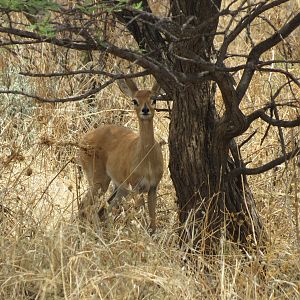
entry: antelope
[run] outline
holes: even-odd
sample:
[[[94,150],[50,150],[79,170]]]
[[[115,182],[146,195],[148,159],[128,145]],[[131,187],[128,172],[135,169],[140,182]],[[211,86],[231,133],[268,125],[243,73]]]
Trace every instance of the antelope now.
[[[87,208],[95,203],[95,198],[105,194],[111,181],[114,183],[114,190],[108,200],[108,211],[123,198],[127,196],[131,188],[139,193],[148,193],[147,199],[150,222],[150,231],[153,233],[156,229],[156,213],[157,191],[158,186],[163,174],[163,157],[160,144],[154,138],[153,118],[155,113],[155,106],[156,102],[153,97],[159,88],[156,82],[151,90],[139,90],[135,82],[131,79],[126,78],[117,81],[120,90],[126,95],[132,99],[132,103],[139,123],[139,133],[134,132],[128,128],[115,125],[104,125],[90,131],[84,135],[80,143],[83,146],[79,152],[79,161],[87,178],[89,185],[89,189],[79,206],[79,214],[85,218],[85,213]],[[103,209],[100,209],[98,213],[99,218],[102,215]]]

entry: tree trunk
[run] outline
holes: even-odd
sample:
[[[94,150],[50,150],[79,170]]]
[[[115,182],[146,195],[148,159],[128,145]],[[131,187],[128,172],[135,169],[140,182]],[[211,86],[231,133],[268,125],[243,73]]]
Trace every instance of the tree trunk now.
[[[263,231],[260,221],[256,213],[254,201],[245,177],[241,178],[226,179],[226,174],[233,168],[241,165],[237,154],[233,161],[229,155],[229,148],[232,141],[222,134],[228,124],[219,122],[215,109],[214,96],[211,83],[207,81],[197,83],[189,83],[184,86],[172,86],[167,92],[171,94],[174,101],[171,118],[169,142],[170,152],[170,161],[169,166],[176,193],[179,212],[179,221],[182,226],[181,235],[182,241],[193,240],[193,245],[198,249],[203,249],[208,253],[214,252],[218,240],[223,230],[228,237],[244,246],[258,243]],[[173,50],[176,58],[170,66],[173,71],[192,73],[201,71],[193,61],[194,54],[206,61],[210,60],[213,42],[213,34],[205,35],[206,32],[212,33],[216,31],[219,18],[211,18],[218,13],[217,7],[220,7],[220,1],[213,2],[209,0],[200,1],[192,0],[190,1],[171,1],[171,8],[172,14],[183,30],[183,36],[191,36],[174,45]],[[192,28],[185,24],[192,24]]]
[[[229,155],[230,141],[222,140],[216,129],[217,120],[214,108],[214,96],[211,90],[210,84],[206,82],[200,85],[190,85],[183,90],[178,89],[174,94],[174,104],[172,110],[169,141],[170,151],[170,161],[169,166],[173,183],[175,187],[179,212],[179,221],[182,226],[181,235],[182,241],[193,240],[194,248],[203,249],[207,253],[215,252],[218,239],[225,228],[227,237],[243,246],[257,246],[263,234],[263,229],[255,208],[255,204],[245,177],[238,177],[231,179],[226,179],[226,175],[232,168],[239,167],[241,163],[236,156],[234,161]]]

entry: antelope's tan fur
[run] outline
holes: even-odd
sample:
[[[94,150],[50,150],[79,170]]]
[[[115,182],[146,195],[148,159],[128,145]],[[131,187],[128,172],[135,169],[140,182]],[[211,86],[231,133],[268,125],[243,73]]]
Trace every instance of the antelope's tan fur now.
[[[150,219],[150,227],[153,232],[156,228],[156,208],[157,188],[163,173],[163,158],[161,148],[154,138],[153,121],[155,110],[151,97],[156,91],[157,84],[150,90],[139,90],[132,79],[128,79],[118,81],[120,89],[127,95],[133,99],[134,107],[139,123],[139,135],[127,128],[114,125],[106,125],[93,130],[84,135],[81,141],[83,148],[79,154],[79,160],[87,177],[90,187],[80,206],[80,213],[84,215],[87,207],[94,203],[95,197],[102,195],[106,192],[111,181],[114,183],[115,190],[109,199],[109,209],[121,200],[121,198],[126,196],[131,187],[139,193],[148,193],[148,207]]]

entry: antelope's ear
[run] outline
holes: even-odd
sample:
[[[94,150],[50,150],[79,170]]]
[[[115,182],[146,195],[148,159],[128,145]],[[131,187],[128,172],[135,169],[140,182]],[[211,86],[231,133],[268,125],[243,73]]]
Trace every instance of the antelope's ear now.
[[[117,82],[118,85],[120,90],[126,95],[131,98],[133,98],[136,93],[138,90],[138,89],[134,81],[126,78],[127,79],[118,79]]]
[[[138,89],[133,79],[127,78],[123,79],[118,79],[117,82],[118,85],[120,90],[126,95],[131,98],[133,98]],[[115,64],[114,68],[114,72],[115,70],[116,74],[121,75],[123,74],[117,66]]]
[[[160,89],[160,88],[159,84],[155,81],[151,89],[151,93],[154,95],[157,95],[159,93]]]

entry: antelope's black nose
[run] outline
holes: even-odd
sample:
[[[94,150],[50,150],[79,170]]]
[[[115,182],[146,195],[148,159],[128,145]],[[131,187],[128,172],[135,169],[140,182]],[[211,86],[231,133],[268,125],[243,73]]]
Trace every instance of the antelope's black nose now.
[[[142,110],[143,114],[145,114],[145,115],[149,113],[149,109],[145,104]]]

